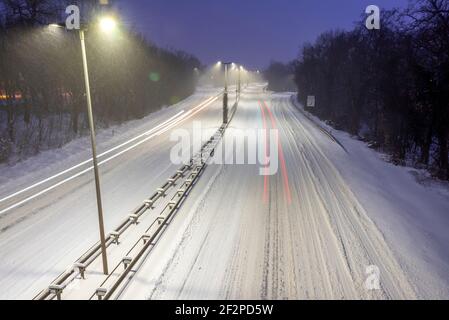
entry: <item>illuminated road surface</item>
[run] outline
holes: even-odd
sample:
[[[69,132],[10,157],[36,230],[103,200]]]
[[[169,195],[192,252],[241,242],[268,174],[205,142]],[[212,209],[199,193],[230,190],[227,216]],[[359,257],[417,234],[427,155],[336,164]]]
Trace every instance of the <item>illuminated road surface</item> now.
[[[270,95],[255,87],[242,101],[230,128],[242,129],[270,127],[279,129],[279,169],[276,175],[265,178],[259,174],[259,165],[211,165],[200,182],[144,264],[136,273],[122,295],[123,299],[351,299],[415,298],[414,289],[386,242],[338,172],[317,144],[309,130],[317,130],[289,103],[289,95]],[[365,284],[367,266],[379,266],[381,278],[380,290],[368,290]],[[322,139],[329,139],[320,133]]]
[[[293,106],[289,94],[272,94],[264,92],[263,85],[253,85],[245,90],[236,113],[224,138],[225,143],[232,139],[231,132],[239,129],[253,131],[264,128],[278,130],[279,144],[279,166],[276,174],[269,176],[260,175],[260,164],[210,164],[152,251],[133,273],[120,295],[121,299],[387,299],[447,297],[449,263],[446,245],[449,203],[432,190],[415,183],[408,172],[377,159],[373,151],[365,151],[349,138],[344,142],[353,154],[348,153]],[[6,185],[0,195],[0,200],[15,195],[0,203],[0,249],[0,298],[31,298],[69,266],[98,239],[95,193],[91,174],[74,175],[89,168],[89,162],[58,176],[63,169],[72,168],[87,158],[90,152],[87,146],[69,165],[51,168],[51,174],[35,178],[9,190]],[[124,137],[114,146],[100,148],[100,153],[125,143],[102,157],[109,160],[101,166],[102,188],[105,210],[106,230],[110,231],[134,208],[155,191],[179,167],[170,162],[170,151],[176,142],[169,139],[173,128],[192,130],[194,120],[201,121],[201,127],[212,134],[221,123],[221,99],[212,100],[219,90],[197,93],[179,104],[158,113],[133,135]],[[268,148],[270,139],[263,139],[262,148]],[[53,180],[40,183],[43,179],[56,176]],[[25,189],[35,183],[40,184],[31,190]],[[235,155],[228,150],[227,161]],[[65,179],[69,179],[57,187],[51,188]],[[406,190],[411,197],[401,197]]]

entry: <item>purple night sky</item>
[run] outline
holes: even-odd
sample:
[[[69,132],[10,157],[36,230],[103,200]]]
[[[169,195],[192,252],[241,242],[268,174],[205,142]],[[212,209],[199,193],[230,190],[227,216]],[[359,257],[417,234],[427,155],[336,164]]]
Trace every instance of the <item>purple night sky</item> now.
[[[120,0],[117,5],[125,23],[143,34],[150,40],[163,47],[180,49],[196,55],[204,64],[210,64],[220,60],[236,61],[252,68],[264,69],[271,59],[286,62],[296,57],[302,44],[308,41],[313,41],[320,33],[334,28],[349,29],[371,3],[384,8],[405,7],[408,0],[256,0],[229,0],[225,1],[211,0]]]

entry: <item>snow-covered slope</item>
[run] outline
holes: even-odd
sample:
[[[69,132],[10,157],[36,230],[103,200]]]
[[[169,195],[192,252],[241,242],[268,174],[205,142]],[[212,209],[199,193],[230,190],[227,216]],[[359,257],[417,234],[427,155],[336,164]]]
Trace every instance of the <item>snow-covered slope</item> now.
[[[308,114],[314,122],[332,133],[348,150],[348,154],[343,155],[338,152],[338,146],[325,139],[320,139],[321,133],[299,112],[303,124],[314,138],[341,174],[369,215],[379,228],[399,259],[402,265],[418,288],[419,298],[432,298],[447,299],[449,295],[449,222],[449,183],[435,180],[429,177],[425,171],[412,168],[396,166],[385,161],[385,156],[367,147],[365,143],[355,139],[345,132],[336,130],[328,126],[312,115]]]

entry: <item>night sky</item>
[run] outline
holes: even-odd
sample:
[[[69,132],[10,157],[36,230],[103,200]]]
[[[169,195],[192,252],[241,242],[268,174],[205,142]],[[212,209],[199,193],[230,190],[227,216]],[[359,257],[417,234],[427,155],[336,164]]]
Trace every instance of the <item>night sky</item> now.
[[[210,64],[220,60],[235,61],[253,69],[263,69],[272,60],[286,62],[295,59],[303,42],[314,41],[319,34],[330,29],[349,29],[371,3],[384,8],[405,7],[408,0],[229,0],[225,1],[211,0],[122,0],[117,3],[124,23],[142,33],[150,40],[162,47],[180,49],[196,55],[204,64]]]

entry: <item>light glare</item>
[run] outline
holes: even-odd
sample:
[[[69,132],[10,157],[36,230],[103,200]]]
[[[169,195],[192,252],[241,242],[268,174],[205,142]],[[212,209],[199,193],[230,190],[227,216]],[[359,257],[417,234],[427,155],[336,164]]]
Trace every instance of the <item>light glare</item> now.
[[[109,17],[105,17],[100,19],[100,28],[105,32],[110,32],[114,29],[116,28],[116,22],[113,18]]]

